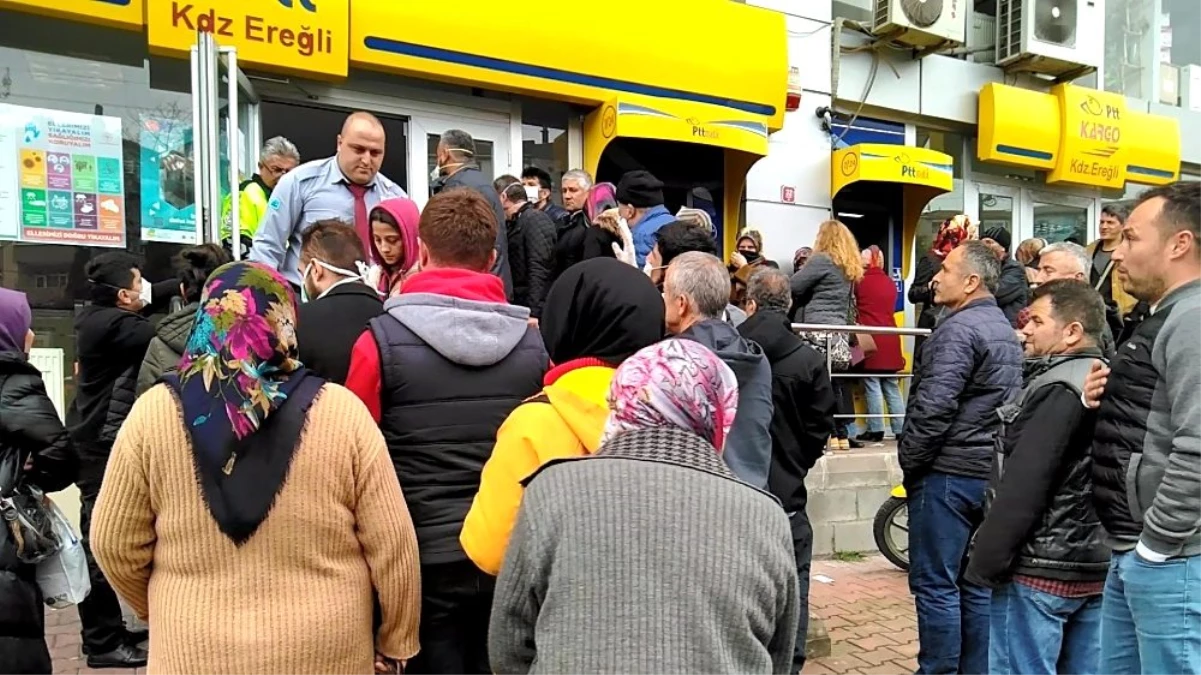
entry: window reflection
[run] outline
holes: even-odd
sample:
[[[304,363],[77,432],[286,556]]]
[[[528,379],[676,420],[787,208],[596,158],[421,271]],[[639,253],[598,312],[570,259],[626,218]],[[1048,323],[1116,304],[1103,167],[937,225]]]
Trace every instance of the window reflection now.
[[[1044,239],[1051,243],[1069,241],[1082,245],[1088,244],[1088,208],[1057,204],[1034,202],[1033,211],[1034,223],[1033,236]]]

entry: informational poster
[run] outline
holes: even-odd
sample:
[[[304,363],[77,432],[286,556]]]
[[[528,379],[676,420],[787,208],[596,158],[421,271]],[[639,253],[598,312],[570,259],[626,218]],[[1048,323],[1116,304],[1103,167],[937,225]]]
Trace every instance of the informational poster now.
[[[142,226],[141,237],[145,241],[185,244],[199,244],[196,228],[196,190],[193,154],[193,130],[190,117],[186,120],[154,115],[142,115],[139,120],[141,211]],[[225,143],[221,142],[222,154],[219,170],[222,196],[228,193],[228,161],[225,155]]]
[[[124,248],[125,244],[125,222],[126,216],[122,159],[122,127],[120,118],[0,104],[0,238],[32,242]]]

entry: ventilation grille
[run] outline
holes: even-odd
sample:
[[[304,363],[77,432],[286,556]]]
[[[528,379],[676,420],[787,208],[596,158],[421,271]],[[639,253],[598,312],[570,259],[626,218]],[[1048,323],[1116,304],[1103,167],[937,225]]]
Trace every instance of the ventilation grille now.
[[[997,28],[997,60],[1002,62],[1020,56],[1022,47],[1022,38],[1023,0],[998,0],[996,20]]]
[[[942,0],[900,0],[902,11],[908,21],[914,26],[921,28],[928,28],[934,25],[941,15],[943,6]]]
[[[1034,17],[1034,38],[1042,42],[1067,47],[1075,47],[1076,39],[1077,15],[1077,0],[1035,0]]]

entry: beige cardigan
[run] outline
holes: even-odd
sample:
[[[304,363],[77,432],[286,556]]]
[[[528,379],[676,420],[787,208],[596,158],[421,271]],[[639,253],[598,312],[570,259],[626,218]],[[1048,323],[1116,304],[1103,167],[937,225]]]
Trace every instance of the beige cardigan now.
[[[376,640],[372,630],[372,590],[378,591],[384,621],[378,633],[378,650],[391,658],[408,659],[417,653],[420,606],[419,562],[413,526],[383,439],[363,404],[345,388],[327,383],[314,402],[287,478],[265,522],[241,548],[221,533],[206,507],[196,476],[190,444],[175,397],[164,384],[155,386],[138,400],[116,439],[92,521],[91,542],[95,557],[115,589],[150,626],[149,673],[372,673]]]

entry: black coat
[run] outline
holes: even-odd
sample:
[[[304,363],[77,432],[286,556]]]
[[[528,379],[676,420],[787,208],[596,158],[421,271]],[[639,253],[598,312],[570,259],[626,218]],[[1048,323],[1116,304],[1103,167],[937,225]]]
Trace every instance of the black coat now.
[[[931,471],[987,479],[990,473],[995,435],[1001,424],[995,412],[1021,389],[1024,358],[1022,349],[1012,328],[992,297],[985,297],[971,302],[957,311],[947,313],[917,353],[902,439],[898,448],[898,457],[907,485]]]
[[[1065,581],[1100,581],[1106,578],[1110,553],[1103,539],[1103,530],[1092,503],[1091,447],[1096,411],[1082,406],[1080,400],[1084,380],[1100,350],[1027,361],[1026,385],[1018,399],[998,410],[1004,426],[997,439],[992,475],[986,501],[986,517],[978,532],[966,576],[973,583],[994,588],[1010,580],[1012,573]]]
[[[508,224],[509,261],[513,277],[514,298],[513,304],[529,307],[532,318],[541,318],[544,301],[552,283],[555,264],[556,225],[549,215],[527,203]]]
[[[497,258],[492,271],[504,281],[507,296],[511,301],[513,297],[513,284],[511,270],[508,258],[508,246],[504,210],[491,180],[485,177],[477,166],[468,165],[449,176],[444,177],[434,183],[431,187],[433,193],[460,187],[465,187],[475,190],[487,199],[492,207],[496,217],[497,231],[495,247]]]
[[[18,479],[38,486],[47,492],[62,490],[74,481],[75,457],[71,451],[68,434],[46,392],[40,372],[21,355],[0,352],[0,494],[14,488]],[[52,665],[44,636],[44,605],[32,566],[22,563],[16,557],[16,547],[8,527],[0,527],[0,673],[50,673]],[[33,470],[25,473],[22,467],[32,454]]]
[[[829,436],[833,429],[836,400],[823,356],[792,332],[787,318],[783,313],[772,311],[758,311],[737,328],[743,337],[758,344],[768,358],[772,375],[773,414],[770,426],[772,453],[768,487],[789,513],[805,508],[807,494],[804,481],[808,471],[822,455]]]
[[[362,283],[350,282],[333,287],[322,297],[299,306],[296,331],[300,360],[307,368],[328,381],[342,385],[346,382],[352,348],[367,327],[369,321],[383,313],[383,303],[377,292]]]
[[[934,328],[940,308],[933,301],[933,293],[930,285],[934,277],[941,268],[943,259],[931,252],[927,252],[917,263],[913,281],[908,290],[908,300],[913,304],[921,304],[922,308],[917,321],[917,328]]]
[[[582,210],[570,214],[567,219],[559,224],[556,245],[556,263],[554,277],[555,279],[567,269],[584,259],[584,249],[590,225],[586,213]]]
[[[1013,258],[1008,256],[1003,260],[997,289],[994,296],[999,307],[1014,328],[1018,327],[1018,315],[1028,306],[1029,285],[1024,266]]]

